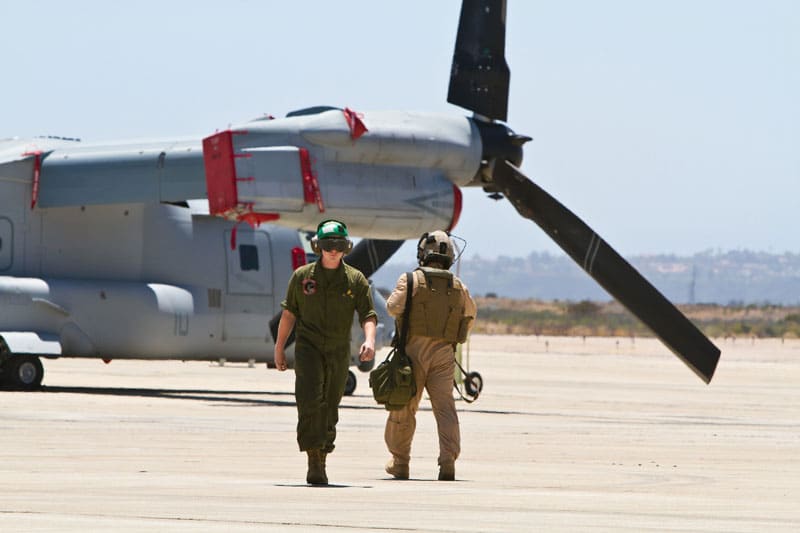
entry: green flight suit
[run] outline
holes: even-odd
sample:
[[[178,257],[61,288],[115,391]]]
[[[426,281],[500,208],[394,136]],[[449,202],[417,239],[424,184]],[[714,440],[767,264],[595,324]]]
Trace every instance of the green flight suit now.
[[[338,419],[338,407],[345,389],[350,361],[350,337],[354,312],[358,313],[360,324],[372,317],[377,317],[368,280],[360,271],[342,262],[336,270],[324,269],[320,261],[296,269],[289,282],[286,299],[280,305],[295,315],[295,395],[298,412],[297,439],[300,451],[320,449],[328,453],[333,451]]]

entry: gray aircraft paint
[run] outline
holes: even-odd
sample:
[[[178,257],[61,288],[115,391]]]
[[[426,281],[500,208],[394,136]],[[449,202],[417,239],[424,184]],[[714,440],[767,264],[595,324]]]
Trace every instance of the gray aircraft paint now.
[[[288,227],[271,224],[256,228],[208,214],[201,140],[93,145],[58,139],[0,141],[0,305],[0,335],[11,353],[75,357],[250,361],[272,362],[273,341],[266,323],[277,313],[293,268],[292,254],[305,249],[297,228],[302,224],[280,221]],[[262,176],[268,180],[288,176],[286,183],[252,188],[256,197],[297,195],[298,187],[290,182],[300,174],[282,172],[281,160],[296,160],[297,147],[256,148],[252,151],[268,155]],[[381,295],[373,291],[381,319],[377,342],[382,347],[393,330]],[[280,200],[269,207],[298,212],[299,202]],[[303,224],[310,226],[327,215],[309,209]],[[352,350],[355,354],[364,337],[356,323]],[[38,164],[38,191],[32,208]]]

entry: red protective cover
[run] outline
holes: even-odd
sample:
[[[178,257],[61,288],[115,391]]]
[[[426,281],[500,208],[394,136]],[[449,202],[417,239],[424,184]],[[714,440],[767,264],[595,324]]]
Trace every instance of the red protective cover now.
[[[451,231],[457,224],[459,220],[462,210],[463,204],[463,199],[461,190],[455,185],[453,185],[454,201],[454,206],[453,213],[450,224],[447,231]]]
[[[226,130],[203,139],[203,153],[210,213],[214,215],[225,215],[236,208],[238,201],[236,183],[236,172],[233,149],[233,134],[230,130]]]

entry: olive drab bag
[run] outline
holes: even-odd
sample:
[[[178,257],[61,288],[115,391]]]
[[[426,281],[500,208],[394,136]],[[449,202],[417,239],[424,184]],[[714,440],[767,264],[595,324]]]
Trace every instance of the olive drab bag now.
[[[412,289],[412,275],[409,271],[407,275],[407,286],[406,305],[404,310],[402,331],[400,335],[395,338],[394,346],[383,362],[370,372],[369,383],[377,403],[385,406],[386,410],[399,410],[405,407],[416,394],[417,390],[411,362],[405,351],[405,345],[408,329]]]

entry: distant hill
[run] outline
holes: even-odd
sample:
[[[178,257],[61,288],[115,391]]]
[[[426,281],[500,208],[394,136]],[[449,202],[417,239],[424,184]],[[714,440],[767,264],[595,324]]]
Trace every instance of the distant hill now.
[[[789,253],[779,254],[745,251],[707,251],[690,256],[664,255],[643,255],[627,257],[629,262],[674,303],[711,303],[723,305],[770,304],[793,306],[800,305],[800,254]],[[484,258],[477,256],[460,264],[460,275],[475,296],[494,295],[505,298],[579,301],[584,300],[607,301],[612,298],[565,255],[545,253],[531,253],[527,258]],[[396,257],[372,277],[377,286],[391,288],[402,273],[415,267],[415,261]]]

